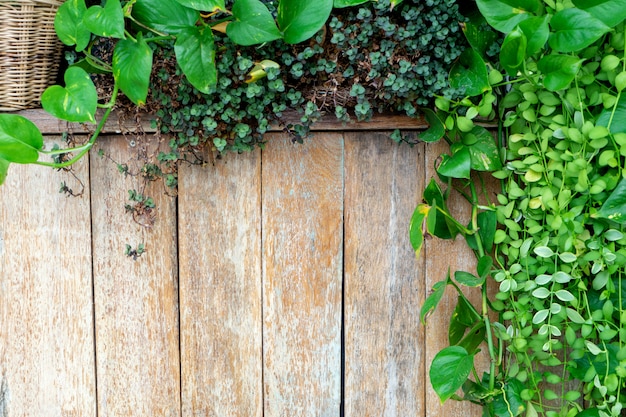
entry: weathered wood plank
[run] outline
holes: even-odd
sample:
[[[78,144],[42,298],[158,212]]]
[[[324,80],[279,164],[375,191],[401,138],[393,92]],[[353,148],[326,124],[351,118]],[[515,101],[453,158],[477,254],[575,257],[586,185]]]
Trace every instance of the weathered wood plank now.
[[[261,417],[263,413],[262,386],[262,314],[261,291],[261,210],[260,151],[242,155],[227,155],[212,166],[203,167],[182,165],[179,175],[180,309],[181,313],[182,390],[183,416],[232,417]]]
[[[344,295],[345,357],[345,417],[381,416],[423,416],[425,412],[424,344],[424,328],[420,325],[417,313],[425,297],[423,259],[417,260],[408,239],[408,224],[423,187],[424,146],[400,146],[385,138],[383,134],[372,132],[366,134],[345,134],[345,157],[345,272]]]
[[[98,417],[115,416],[180,416],[180,378],[178,310],[176,206],[175,199],[166,195],[161,183],[150,184],[145,190],[141,188],[142,181],[138,178],[119,174],[114,163],[91,152],[94,278],[98,408]],[[148,157],[156,151],[138,138],[132,150],[124,136],[113,136],[101,141],[101,147],[109,158],[120,163],[128,163],[131,173],[138,172],[141,164],[133,164],[134,154]],[[156,205],[157,217],[151,229],[135,223],[124,207],[129,189],[137,189],[142,195],[152,197]],[[142,242],[146,243],[146,252],[136,260],[124,255],[126,243],[135,247]],[[139,222],[148,223],[148,218],[143,218]]]
[[[15,165],[10,167],[6,183],[0,187],[0,415],[4,417],[21,416],[96,416],[96,403],[92,294],[90,197],[88,188],[81,197],[67,197],[59,192],[59,184],[64,181],[74,188],[74,179],[71,175],[44,167]],[[77,176],[88,182],[88,160],[82,160],[73,167]]]
[[[423,247],[421,255],[425,260],[426,291],[430,291],[435,283],[445,279],[449,267],[452,275],[457,269],[475,273],[476,260],[473,253],[467,246],[464,239],[460,236],[455,240],[443,240],[436,238],[428,239]],[[426,373],[428,374],[432,360],[437,353],[448,345],[448,334],[449,320],[457,302],[457,293],[452,288],[448,288],[436,311],[428,317],[426,328]],[[476,416],[482,415],[481,408],[468,402],[448,401],[442,405],[434,391],[427,376],[426,416],[439,417]],[[425,181],[427,185],[431,178],[437,178],[434,168],[435,161],[441,153],[449,152],[446,142],[426,144],[425,161]],[[468,203],[455,192],[454,196],[448,204],[449,209],[457,218],[464,219],[463,224],[469,221]],[[479,291],[476,287],[469,298],[473,301],[475,305],[479,305],[480,295]],[[480,368],[483,363],[479,357],[475,364]]]
[[[343,195],[342,190],[342,136],[337,134],[318,134],[301,145],[292,145],[286,136],[273,135],[263,154],[262,175],[263,221],[264,389],[265,417],[303,416],[338,417],[340,412],[341,390],[341,332]]]

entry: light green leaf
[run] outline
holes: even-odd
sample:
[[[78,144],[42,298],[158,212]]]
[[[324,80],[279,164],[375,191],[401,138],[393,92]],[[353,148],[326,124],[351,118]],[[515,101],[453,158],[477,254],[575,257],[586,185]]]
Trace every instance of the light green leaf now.
[[[539,246],[541,247],[537,247],[534,249],[534,253],[538,256],[542,258],[548,258],[553,257],[554,253],[551,248],[550,248],[546,246]]]
[[[461,55],[459,59],[453,66],[450,72],[449,79],[450,85],[454,88],[464,92],[465,95],[472,96],[477,96],[490,89],[488,73],[485,63],[478,53],[472,49],[466,49]]]
[[[3,181],[10,162],[21,163],[29,163],[36,162],[39,157],[39,151],[43,146],[43,137],[41,133],[34,123],[20,115],[12,114],[0,114],[0,162],[0,180]]]
[[[224,0],[175,0],[184,6],[193,9],[201,11],[213,12],[219,10],[224,10],[226,9]]]
[[[556,297],[560,300],[564,302],[569,302],[575,300],[575,299],[574,295],[570,292],[564,289],[560,289],[555,292]]]
[[[601,37],[611,29],[601,21],[595,18],[586,11],[574,8],[568,8],[557,12],[552,18],[550,22],[552,29],[552,33],[549,39],[549,45],[555,50],[559,52],[576,52],[590,45]]]
[[[585,321],[583,317],[575,310],[567,306],[566,311],[566,312],[568,319],[574,323],[579,324],[583,324]]]
[[[463,347],[457,346],[450,346],[440,351],[434,358],[431,365],[429,374],[432,386],[442,402],[453,396],[457,390],[459,390],[469,377],[473,364],[474,356],[469,354]]]
[[[533,289],[532,295],[537,298],[543,299],[547,298],[551,294],[549,290],[547,288],[543,287],[539,287],[534,290]]]
[[[524,34],[527,40],[526,53],[526,57],[531,56],[543,49],[548,41],[550,32],[548,23],[550,19],[549,14],[541,17],[532,17],[520,22],[519,27]]]
[[[235,20],[230,22],[225,29],[228,36],[234,43],[246,46],[263,43],[282,38],[282,35],[278,29],[274,19],[267,7],[259,0],[237,0],[232,7],[232,13]]]
[[[41,100],[42,106],[46,112],[60,119],[75,122],[85,122],[96,123],[95,116],[98,98],[96,89],[88,73],[81,68],[77,67],[69,67],[64,74],[65,88],[58,85],[51,86],[46,89],[42,95]]]
[[[541,4],[538,0],[477,0],[477,4],[480,11],[490,25],[500,32],[508,33],[514,29],[519,23],[528,18],[539,9]]]
[[[278,5],[278,11],[277,20],[284,37],[284,41],[289,44],[296,44],[304,41],[314,36],[323,26],[328,19],[333,5],[333,0],[318,0],[314,1],[292,0],[281,0]]]
[[[614,27],[621,22],[626,19],[626,0],[573,0],[574,5],[578,8],[584,10],[597,19],[601,21],[606,25],[610,27]]]
[[[194,27],[196,23],[200,18],[200,13],[196,10],[186,7],[174,0],[137,0],[132,9],[133,16],[141,23],[162,33],[176,35],[181,31]]]
[[[343,8],[347,7],[354,6],[368,2],[369,0],[334,0],[333,5],[333,7],[338,8]]]
[[[469,272],[463,271],[455,271],[454,276],[455,280],[461,284],[470,287],[478,287],[484,284],[486,278],[477,277]]]
[[[583,61],[575,56],[553,54],[542,57],[538,63],[538,68],[544,75],[544,84],[547,89],[551,91],[557,91],[565,88],[572,82],[579,70]]]
[[[196,89],[206,94],[210,93],[212,87],[215,86],[217,79],[217,71],[215,65],[215,49],[212,31],[208,28],[204,27],[195,27],[180,32],[175,43],[175,51],[178,63],[189,81]]]
[[[112,63],[113,67],[113,74],[120,88],[131,101],[138,105],[145,104],[148,92],[152,67],[152,62],[153,54],[152,50],[141,36],[138,36],[136,41],[131,39],[124,39],[119,41],[116,45],[114,50]]]
[[[107,0],[104,7],[97,5],[90,7],[86,12],[84,18],[84,23],[86,28],[93,33],[102,37],[124,38],[124,13],[121,5],[120,0]]]
[[[626,224],[626,179],[622,178],[616,187],[611,193],[602,206],[592,217],[598,218],[602,218],[614,221],[621,224]]]
[[[91,38],[91,32],[87,29],[83,20],[87,8],[84,0],[66,0],[59,8],[55,16],[54,25],[57,35],[62,42],[69,46],[76,45],[76,51],[80,52],[86,48]]]
[[[415,252],[418,258],[424,241],[423,226],[424,221],[428,215],[431,208],[428,204],[419,204],[416,208],[412,216],[410,223],[409,229],[409,233],[410,241]]]

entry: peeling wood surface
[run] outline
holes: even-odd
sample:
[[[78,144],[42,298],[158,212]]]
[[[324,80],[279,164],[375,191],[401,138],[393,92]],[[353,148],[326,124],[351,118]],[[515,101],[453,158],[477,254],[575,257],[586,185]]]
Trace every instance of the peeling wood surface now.
[[[80,184],[70,174],[39,167],[11,165],[6,184],[0,190],[0,417],[37,416],[122,416],[381,417],[481,415],[478,409],[452,402],[441,406],[428,381],[429,362],[447,340],[447,325],[442,310],[431,317],[426,328],[418,323],[419,309],[429,288],[446,274],[448,262],[472,269],[472,254],[463,249],[463,243],[428,240],[421,259],[415,259],[407,239],[408,221],[430,176],[438,145],[398,146],[387,138],[390,131],[350,133],[330,130],[317,133],[301,145],[291,143],[284,133],[270,133],[266,150],[244,155],[230,155],[207,166],[181,166],[178,196],[170,196],[160,182],[142,188],[138,174],[143,161],[152,159],[160,146],[141,136],[105,136],[98,144],[106,156],[94,152],[75,166],[77,177],[85,183],[83,196],[71,198],[57,192],[62,180],[77,192]],[[150,215],[133,218],[124,210],[130,188],[156,201],[156,217],[150,228]],[[123,254],[127,243],[136,249],[139,243],[146,244],[146,252],[135,260]],[[454,294],[448,294],[440,309],[453,309]],[[131,175],[121,175],[115,166],[127,163]]]
[[[345,417],[357,417],[373,415],[394,416],[420,416],[424,414],[424,328],[419,324],[417,310],[424,300],[424,274],[423,259],[417,260],[408,239],[408,225],[416,204],[421,197],[424,178],[415,174],[423,170],[423,144],[413,149],[398,146],[381,135],[371,134],[364,138],[353,133],[346,134],[345,203],[345,270],[344,293],[345,357]]]

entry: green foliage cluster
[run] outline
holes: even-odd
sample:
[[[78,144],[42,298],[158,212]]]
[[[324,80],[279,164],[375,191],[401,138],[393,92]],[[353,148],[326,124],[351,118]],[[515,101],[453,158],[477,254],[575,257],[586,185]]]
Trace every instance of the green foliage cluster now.
[[[438,114],[431,115],[432,131],[444,134],[451,146],[450,155],[443,155],[437,171],[446,188],[432,180],[412,218],[411,237],[416,251],[423,247],[424,231],[444,239],[462,235],[478,257],[476,272],[458,271],[436,284],[421,311],[422,321],[437,306],[447,285],[456,288],[459,299],[449,328],[449,346],[435,356],[431,369],[431,383],[442,400],[456,398],[484,405],[484,416],[622,416],[626,402],[626,101],[626,3],[622,0],[477,0],[481,12],[489,24],[506,35],[497,59],[486,57],[483,36],[470,25],[465,30],[471,45],[451,73],[451,83],[465,85],[467,97],[461,100],[437,99]],[[451,215],[446,203],[455,187],[471,202],[470,222],[466,225]],[[488,172],[502,183],[495,202],[481,200],[476,178],[480,172]],[[498,142],[489,141],[487,132],[475,122],[481,118],[496,118],[500,123]],[[479,376],[473,361],[483,342],[491,360],[490,370]],[[474,307],[464,293],[467,287],[482,287],[482,304]],[[493,297],[486,289],[490,282],[498,287]]]

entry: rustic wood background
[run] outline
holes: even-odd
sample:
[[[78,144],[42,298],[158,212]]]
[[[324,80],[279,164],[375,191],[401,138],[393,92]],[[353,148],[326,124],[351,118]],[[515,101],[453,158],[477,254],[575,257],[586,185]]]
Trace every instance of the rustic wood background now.
[[[428,383],[428,364],[447,339],[446,314],[435,314],[425,328],[419,322],[419,309],[428,290],[445,275],[448,266],[471,267],[472,258],[463,245],[429,239],[420,259],[416,259],[408,242],[407,225],[442,145],[398,146],[387,138],[391,128],[422,129],[420,121],[384,118],[367,125],[322,124],[313,137],[295,146],[283,133],[270,133],[266,150],[226,157],[206,166],[181,165],[177,197],[156,182],[142,191],[156,201],[157,213],[153,227],[142,227],[125,212],[127,190],[142,186],[138,177],[118,174],[114,162],[127,163],[156,154],[158,143],[116,127],[96,145],[106,156],[93,152],[74,166],[75,174],[85,185],[83,195],[72,198],[58,192],[62,181],[77,192],[81,186],[71,174],[41,167],[12,165],[6,184],[0,188],[0,417],[96,416],[339,417],[479,416],[481,410],[450,401],[442,406]],[[37,112],[27,112],[55,141],[66,126],[55,125]],[[147,252],[135,260],[123,254],[127,243],[134,247],[144,241]],[[445,298],[442,309],[452,309],[454,297]]]

